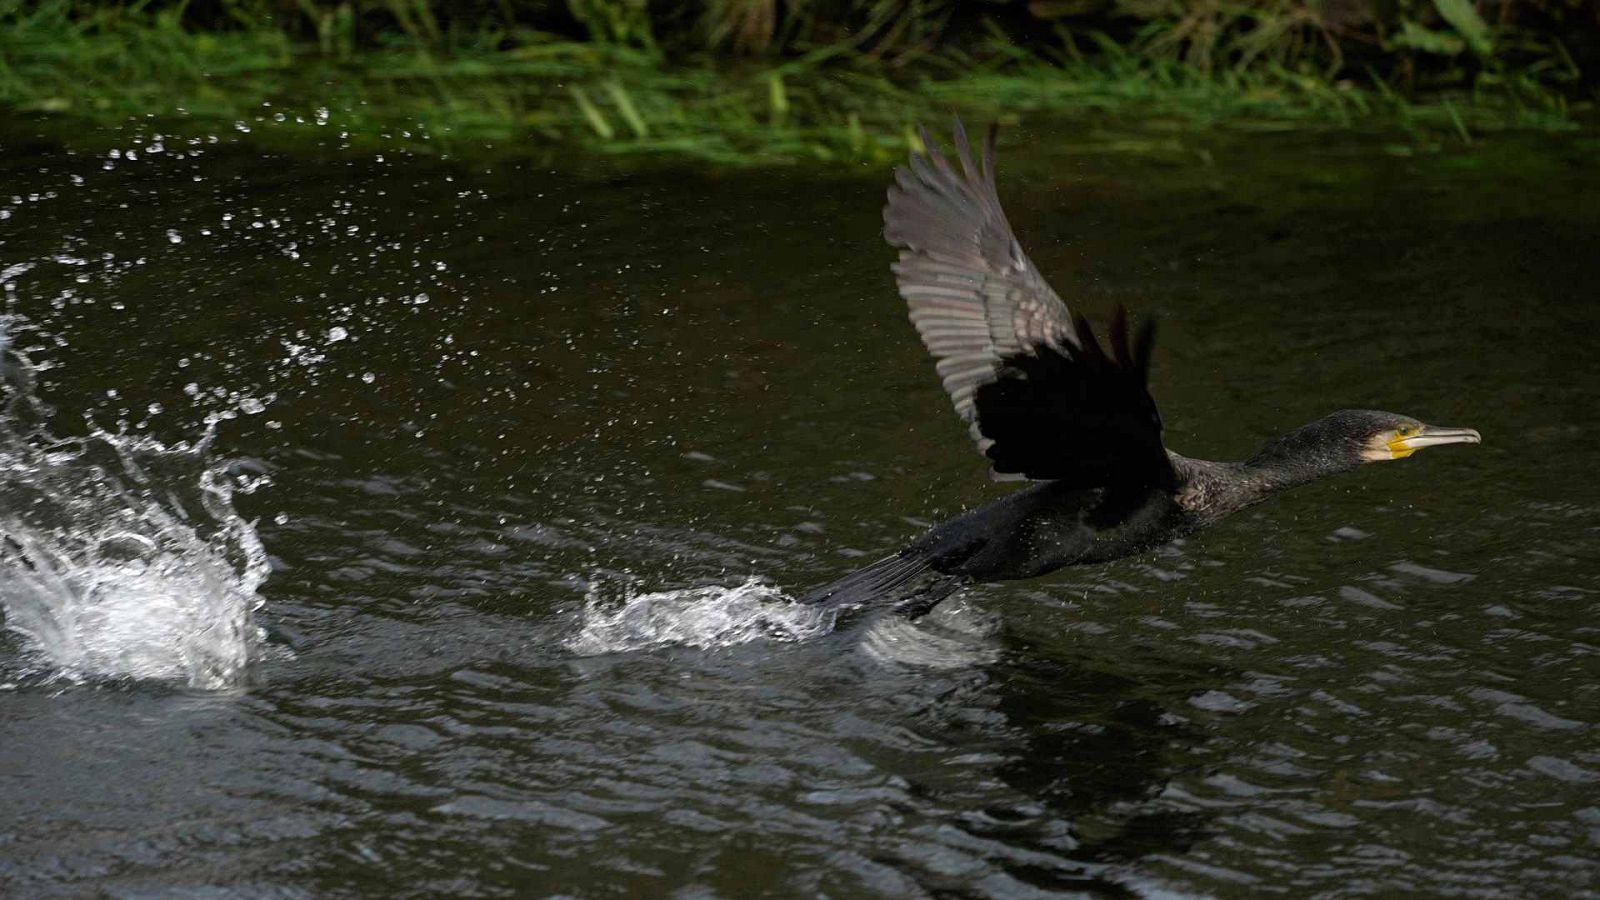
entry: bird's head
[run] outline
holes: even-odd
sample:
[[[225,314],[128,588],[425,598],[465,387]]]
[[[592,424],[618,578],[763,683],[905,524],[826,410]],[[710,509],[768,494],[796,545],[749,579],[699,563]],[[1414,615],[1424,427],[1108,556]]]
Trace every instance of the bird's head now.
[[[1467,443],[1476,444],[1482,441],[1478,431],[1470,428],[1435,426],[1426,424],[1413,417],[1378,411],[1345,411],[1357,418],[1356,431],[1364,436],[1360,451],[1362,462],[1375,462],[1407,458],[1417,451],[1429,447],[1447,444]]]
[[[1475,429],[1427,425],[1414,417],[1376,410],[1342,410],[1319,419],[1268,444],[1250,461],[1257,464],[1270,464],[1309,468],[1326,472],[1353,469],[1364,463],[1406,458],[1422,448],[1447,444],[1481,442],[1481,435]]]

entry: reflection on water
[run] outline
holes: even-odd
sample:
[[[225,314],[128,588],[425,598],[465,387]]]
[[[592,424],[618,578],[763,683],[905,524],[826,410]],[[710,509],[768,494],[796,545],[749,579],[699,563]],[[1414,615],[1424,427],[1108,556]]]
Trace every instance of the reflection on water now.
[[[1026,896],[1033,893],[1573,895],[1595,884],[1600,560],[1593,347],[1593,177],[1567,144],[1506,137],[1434,158],[1396,159],[1363,137],[1183,138],[1170,159],[1082,154],[1069,136],[1014,131],[1001,166],[1013,224],[1067,300],[1095,314],[1119,302],[1162,318],[1153,385],[1180,453],[1237,458],[1271,435],[1338,407],[1400,408],[1483,431],[1479,452],[1415,459],[1302,490],[1146,558],[967,592],[919,624],[869,614],[837,622],[782,601],[895,548],[935,519],[994,496],[894,295],[877,221],[883,175],[705,172],[567,174],[408,157],[265,160],[183,136],[135,159],[10,154],[0,284],[10,314],[24,317],[52,434],[93,435],[101,422],[159,488],[148,495],[210,553],[220,518],[204,506],[205,455],[163,456],[215,419],[217,457],[250,460],[213,485],[273,476],[263,489],[233,499],[270,556],[214,554],[229,589],[151,587],[139,614],[176,595],[227,599],[216,623],[249,609],[289,652],[256,656],[247,691],[213,695],[132,681],[72,687],[34,675],[39,661],[13,633],[0,644],[0,786],[0,894],[525,895],[603,886],[616,893]],[[150,571],[163,530],[126,529],[104,554]],[[89,440],[82,460],[121,473],[118,452]],[[19,629],[19,571],[6,570],[7,626]]]

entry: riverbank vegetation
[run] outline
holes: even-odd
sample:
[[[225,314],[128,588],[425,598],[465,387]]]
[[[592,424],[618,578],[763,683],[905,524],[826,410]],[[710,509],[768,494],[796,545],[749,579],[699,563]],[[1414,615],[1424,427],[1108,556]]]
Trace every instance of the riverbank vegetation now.
[[[577,144],[602,152],[688,155],[732,162],[791,158],[877,160],[897,155],[912,138],[909,124],[952,108],[983,117],[1046,113],[1171,119],[1189,123],[1342,123],[1371,119],[1467,139],[1483,128],[1569,128],[1592,110],[1600,58],[1600,8],[1588,0],[776,0],[704,0],[680,4],[633,0],[0,0],[0,106],[92,123],[171,117],[283,135],[331,127],[351,140],[422,138],[433,146]]]

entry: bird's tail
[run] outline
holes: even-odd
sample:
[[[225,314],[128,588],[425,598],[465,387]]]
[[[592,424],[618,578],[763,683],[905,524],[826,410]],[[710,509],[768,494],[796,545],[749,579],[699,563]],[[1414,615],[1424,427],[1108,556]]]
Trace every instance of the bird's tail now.
[[[913,549],[903,549],[892,556],[887,556],[832,583],[822,586],[800,598],[801,604],[827,604],[839,607],[860,607],[899,599],[896,589],[920,578],[930,569],[931,561],[926,555]],[[958,581],[945,578],[941,582],[942,591],[938,595],[940,600],[956,588]],[[929,604],[916,615],[934,607]],[[950,586],[944,586],[944,581],[950,581]]]

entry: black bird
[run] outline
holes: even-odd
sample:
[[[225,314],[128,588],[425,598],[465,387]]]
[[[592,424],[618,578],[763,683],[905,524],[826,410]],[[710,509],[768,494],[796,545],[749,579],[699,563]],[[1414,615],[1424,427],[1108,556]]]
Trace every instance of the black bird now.
[[[802,602],[856,605],[893,598],[907,614],[920,615],[965,582],[1025,579],[1067,566],[1099,563],[1139,553],[1203,528],[1276,492],[1372,462],[1404,458],[1427,446],[1481,441],[1475,429],[1428,426],[1409,416],[1370,410],[1341,410],[1275,439],[1242,463],[1190,459],[1164,448],[1160,416],[1146,386],[1154,331],[1148,322],[1130,342],[1125,311],[1118,309],[1103,349],[1083,316],[1071,313],[1033,265],[1015,238],[998,199],[994,177],[994,128],[985,141],[981,168],[975,163],[960,119],[953,124],[957,169],[922,130],[923,151],[897,170],[884,212],[886,240],[900,251],[893,269],[902,296],[956,408],[998,480],[1032,480],[1035,484],[941,524],[907,548],[803,597]]]

